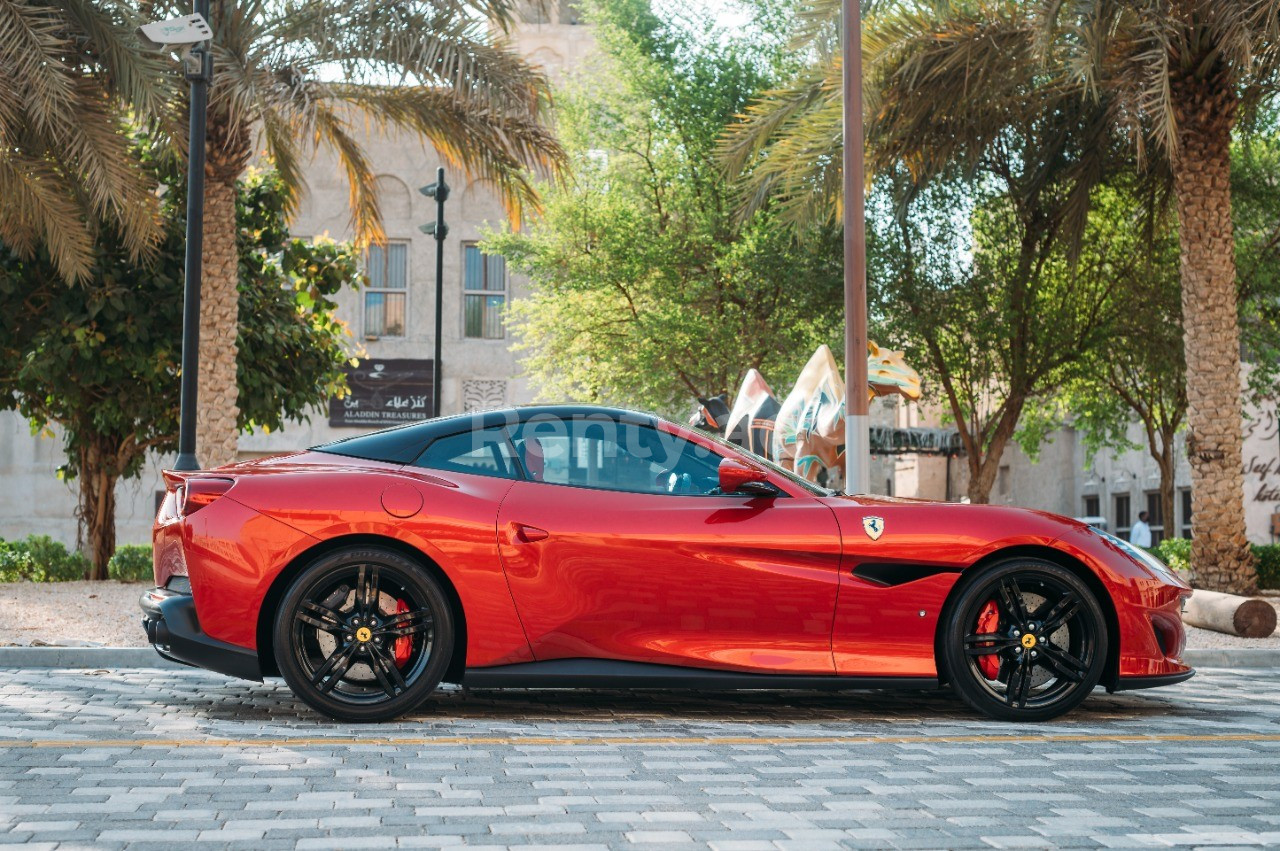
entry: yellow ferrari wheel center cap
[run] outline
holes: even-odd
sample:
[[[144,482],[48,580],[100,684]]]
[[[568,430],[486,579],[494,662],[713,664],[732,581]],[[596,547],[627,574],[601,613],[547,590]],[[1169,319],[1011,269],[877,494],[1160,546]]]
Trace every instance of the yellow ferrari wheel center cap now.
[[[360,627],[355,633],[357,640],[363,643],[369,641],[372,636],[371,630],[367,627]]]
[[[1027,649],[1030,649],[1036,646],[1037,640],[1035,635],[1029,633],[1022,635],[1021,642],[1022,646]]]

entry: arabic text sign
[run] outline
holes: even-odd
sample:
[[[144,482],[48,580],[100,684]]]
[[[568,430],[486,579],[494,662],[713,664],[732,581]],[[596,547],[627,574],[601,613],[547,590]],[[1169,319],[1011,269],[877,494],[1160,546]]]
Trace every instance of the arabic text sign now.
[[[329,422],[331,426],[374,427],[392,425],[429,418],[431,414],[433,361],[426,359],[380,359],[368,358],[361,361],[357,367],[347,369],[347,380],[350,392],[342,399],[330,399]]]

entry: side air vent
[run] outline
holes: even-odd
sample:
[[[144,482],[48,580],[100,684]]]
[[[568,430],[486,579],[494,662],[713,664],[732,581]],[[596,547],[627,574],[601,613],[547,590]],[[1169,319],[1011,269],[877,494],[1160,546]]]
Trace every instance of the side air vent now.
[[[904,563],[863,563],[854,568],[852,572],[854,576],[869,582],[887,587],[901,585],[941,573],[958,573],[960,569],[950,566]]]

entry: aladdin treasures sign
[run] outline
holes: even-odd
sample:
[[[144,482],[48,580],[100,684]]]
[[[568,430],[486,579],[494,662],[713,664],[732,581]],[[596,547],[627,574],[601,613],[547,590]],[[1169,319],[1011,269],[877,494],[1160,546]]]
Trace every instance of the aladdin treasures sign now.
[[[377,427],[394,425],[431,417],[433,360],[403,359],[367,359],[360,361],[358,366],[346,368],[349,395],[341,399],[330,398],[329,425],[339,427]]]

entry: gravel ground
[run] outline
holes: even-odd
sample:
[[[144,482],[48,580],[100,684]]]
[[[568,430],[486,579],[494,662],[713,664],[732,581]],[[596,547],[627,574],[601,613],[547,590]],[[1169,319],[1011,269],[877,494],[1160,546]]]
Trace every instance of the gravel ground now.
[[[86,644],[119,647],[146,647],[145,636],[139,624],[138,598],[145,587],[144,583],[111,582],[23,583],[0,583],[0,646],[37,644],[82,645]],[[1280,649],[1280,630],[1267,639],[1249,639],[1188,627],[1188,647],[1193,649],[1258,648]],[[1280,611],[1280,597],[1272,593],[1267,599]]]
[[[54,583],[0,583],[0,645],[62,644],[97,645],[116,647],[147,647],[140,621],[139,598],[147,583],[96,582],[78,581]]]

